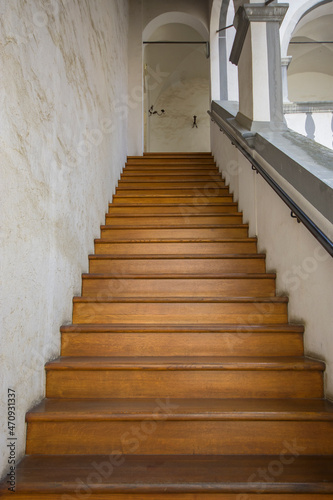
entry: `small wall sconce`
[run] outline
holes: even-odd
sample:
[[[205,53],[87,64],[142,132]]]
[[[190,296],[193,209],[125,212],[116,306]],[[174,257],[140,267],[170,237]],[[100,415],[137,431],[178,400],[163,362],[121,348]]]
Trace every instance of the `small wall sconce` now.
[[[148,113],[148,115],[151,116],[157,114],[159,116],[161,116],[165,114],[165,110],[163,109],[162,109],[158,112],[159,111],[154,111],[154,107],[153,105],[149,108]]]
[[[198,128],[197,121],[197,117],[195,114],[193,117],[193,121],[192,128]]]

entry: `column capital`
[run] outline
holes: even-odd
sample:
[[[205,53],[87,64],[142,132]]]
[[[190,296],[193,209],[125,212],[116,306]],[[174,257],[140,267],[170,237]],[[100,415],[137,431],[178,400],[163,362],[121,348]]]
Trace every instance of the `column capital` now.
[[[289,66],[292,60],[292,56],[287,56],[282,58],[281,59],[281,65],[282,67],[286,67],[288,69]]]
[[[263,4],[245,4],[239,9],[243,8],[245,12],[245,15],[249,22],[278,22],[281,24],[286,14],[290,4],[267,5]]]
[[[251,22],[273,22],[281,24],[286,14],[290,4],[267,5],[263,4],[259,4],[245,4],[239,7],[236,13],[233,23],[236,29],[236,34],[230,57],[230,60],[233,64],[238,65],[239,60],[249,27]]]

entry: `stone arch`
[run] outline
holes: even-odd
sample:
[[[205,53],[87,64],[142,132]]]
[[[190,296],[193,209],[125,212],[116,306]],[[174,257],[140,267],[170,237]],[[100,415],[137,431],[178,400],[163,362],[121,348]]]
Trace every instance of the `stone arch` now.
[[[314,9],[323,5],[330,3],[333,0],[294,0],[294,2],[290,4],[289,9],[285,18],[282,24],[280,32],[281,40],[281,57],[287,57],[288,47],[294,31],[297,25],[301,19]]]
[[[292,57],[290,66],[288,70],[288,79],[285,75],[285,88],[288,88],[288,95],[292,101],[321,101],[332,100],[332,94],[331,89],[333,76],[332,67],[332,58],[331,49],[326,46],[311,45],[307,47],[296,47],[289,44],[294,37],[302,36],[302,29],[315,29],[317,34],[313,35],[313,39],[320,39],[321,35],[320,26],[326,35],[322,37],[327,40],[327,34],[332,31],[319,21],[328,15],[332,16],[333,12],[333,5],[332,0],[310,1],[298,6],[297,10],[293,5],[293,9],[287,17],[281,41],[283,54],[289,53]]]

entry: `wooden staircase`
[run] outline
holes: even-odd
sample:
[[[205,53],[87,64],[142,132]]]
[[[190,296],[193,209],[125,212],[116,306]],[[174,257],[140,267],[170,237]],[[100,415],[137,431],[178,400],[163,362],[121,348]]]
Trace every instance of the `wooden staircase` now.
[[[27,414],[27,455],[18,467],[16,492],[13,497],[3,482],[0,490],[4,499],[61,500],[88,498],[95,500],[289,500],[320,500],[333,498],[333,406],[323,399],[323,363],[303,357],[303,326],[288,324],[288,298],[276,296],[275,274],[265,272],[265,256],[257,253],[256,238],[248,237],[248,230],[210,154],[152,154],[129,158],[101,232],[101,238],[95,241],[95,254],[90,256],[90,273],[83,275],[82,296],[73,298],[73,325],[62,327],[62,351],[60,359],[46,364],[46,400]]]

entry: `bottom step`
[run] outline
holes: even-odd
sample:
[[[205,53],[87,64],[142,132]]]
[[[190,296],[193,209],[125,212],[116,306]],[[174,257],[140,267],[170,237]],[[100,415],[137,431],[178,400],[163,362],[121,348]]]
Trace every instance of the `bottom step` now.
[[[77,498],[83,498],[119,500],[169,500],[173,499],[184,500],[248,500],[303,499],[314,500],[333,499],[333,457],[307,456],[299,456],[296,442],[289,442],[278,456],[129,456],[116,454],[107,456],[97,455],[73,457],[69,456],[28,456],[21,463],[16,472],[16,499],[67,500]],[[4,482],[0,488],[0,496],[5,499],[13,498],[13,493],[6,491],[7,487]]]

